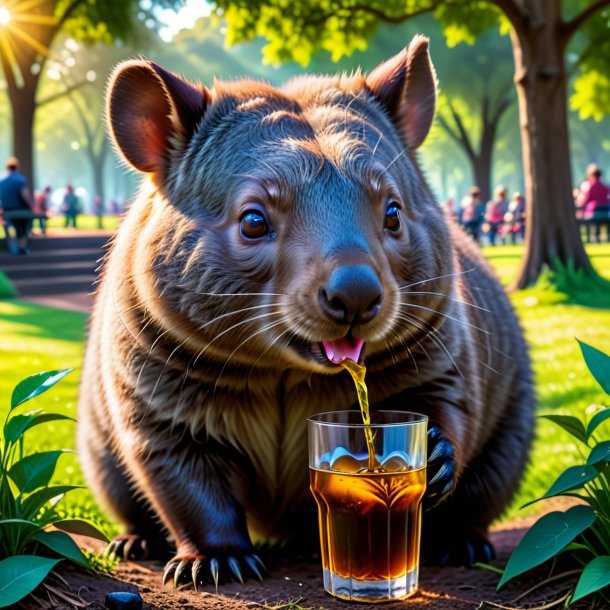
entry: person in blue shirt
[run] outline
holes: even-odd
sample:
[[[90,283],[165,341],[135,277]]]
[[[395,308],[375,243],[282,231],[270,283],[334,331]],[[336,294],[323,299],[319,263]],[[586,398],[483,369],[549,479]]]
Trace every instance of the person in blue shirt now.
[[[5,166],[7,171],[6,175],[0,180],[0,204],[2,208],[8,239],[8,228],[11,224],[15,231],[17,242],[17,254],[28,254],[28,236],[33,216],[32,209],[32,201],[25,176],[19,173],[19,161],[13,157],[8,159]]]

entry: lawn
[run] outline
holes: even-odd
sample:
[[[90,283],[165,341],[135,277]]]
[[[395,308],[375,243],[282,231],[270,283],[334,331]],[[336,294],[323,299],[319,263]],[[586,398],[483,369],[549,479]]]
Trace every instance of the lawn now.
[[[593,301],[593,306],[576,303],[579,299],[548,289],[537,288],[511,295],[529,342],[536,375],[539,413],[560,413],[581,416],[590,404],[604,404],[604,395],[587,372],[575,339],[587,342],[610,353],[610,299]],[[83,350],[86,315],[52,309],[16,301],[0,301],[0,390],[3,406],[9,402],[11,389],[21,377],[40,371],[71,367],[77,369],[50,392],[35,400],[32,406],[45,407],[75,415],[78,379]],[[530,465],[520,492],[506,516],[513,517],[524,502],[544,493],[559,472],[578,458],[578,449],[567,434],[549,422],[538,419],[537,436]],[[513,277],[519,261],[521,246],[487,248],[486,254],[505,284]],[[44,433],[29,439],[31,445],[46,449],[52,446],[73,447],[74,425],[60,422],[49,425]],[[610,245],[590,245],[588,249],[597,270],[610,280]],[[65,456],[56,474],[59,479],[80,483],[80,474],[75,456]],[[79,499],[82,505],[93,508],[90,496],[84,495]]]
[[[98,229],[98,221],[97,216],[82,214],[77,217],[77,225],[79,229]],[[104,215],[102,223],[102,228],[108,230],[113,230],[117,228],[121,217],[114,215]],[[65,220],[63,215],[53,215],[47,221],[47,227],[52,228],[60,228],[64,227]],[[38,231],[38,224],[36,221],[34,229]]]

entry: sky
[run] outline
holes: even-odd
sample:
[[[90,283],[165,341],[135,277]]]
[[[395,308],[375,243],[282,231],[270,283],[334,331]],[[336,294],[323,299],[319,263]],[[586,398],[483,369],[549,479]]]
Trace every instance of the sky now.
[[[191,28],[197,19],[203,16],[208,16],[211,11],[211,6],[204,0],[187,0],[184,6],[177,11],[166,9],[157,11],[157,18],[166,25],[159,29],[159,36],[166,42],[170,42],[177,33],[182,29]]]

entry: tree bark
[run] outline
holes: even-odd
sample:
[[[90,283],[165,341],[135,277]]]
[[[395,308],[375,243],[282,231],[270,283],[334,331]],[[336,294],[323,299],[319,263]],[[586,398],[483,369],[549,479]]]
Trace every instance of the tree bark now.
[[[10,92],[10,101],[12,112],[13,127],[12,140],[14,155],[20,160],[20,172],[25,175],[32,193],[35,188],[34,153],[33,140],[34,117],[36,108],[35,93],[38,79],[33,82],[28,82],[22,87]]]
[[[534,284],[545,266],[556,270],[558,266],[572,265],[574,269],[593,275],[593,269],[584,249],[577,224],[572,196],[567,109],[567,77],[564,64],[566,38],[560,35],[560,8],[558,0],[548,0],[539,5],[545,12],[543,19],[523,20],[521,28],[514,28],[511,33],[515,65],[515,81],[518,99],[525,181],[526,213],[526,249],[514,288],[523,288]]]

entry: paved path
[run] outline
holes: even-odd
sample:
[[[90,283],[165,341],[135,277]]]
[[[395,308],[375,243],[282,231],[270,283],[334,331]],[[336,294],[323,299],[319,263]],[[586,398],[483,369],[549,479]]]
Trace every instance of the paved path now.
[[[30,240],[30,254],[26,256],[16,256],[8,254],[5,247],[0,252],[0,268],[14,284],[21,298],[34,302],[60,308],[86,312],[90,311],[93,299],[92,294],[97,275],[96,270],[105,251],[104,247],[113,233],[106,231],[80,231],[69,234],[64,231],[54,232],[47,237],[36,237]]]

